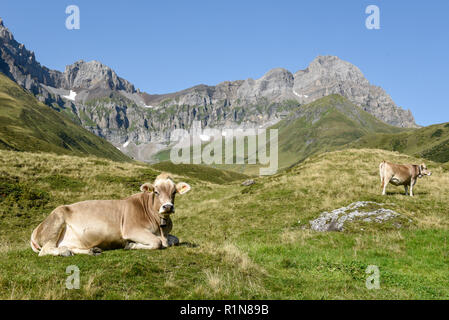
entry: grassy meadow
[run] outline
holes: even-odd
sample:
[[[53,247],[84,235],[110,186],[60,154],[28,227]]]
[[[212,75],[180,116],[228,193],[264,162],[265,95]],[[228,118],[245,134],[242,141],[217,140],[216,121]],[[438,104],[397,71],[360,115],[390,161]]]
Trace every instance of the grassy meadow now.
[[[433,175],[419,180],[415,188],[415,198],[404,196],[402,187],[387,186],[388,196],[381,196],[378,164],[384,159],[401,163],[418,163],[422,160],[394,152],[372,149],[351,149],[312,156],[300,164],[273,176],[256,178],[256,184],[248,187],[240,186],[247,176],[198,166],[182,167],[167,163],[150,166],[138,163],[118,162],[95,158],[7,151],[0,151],[0,299],[420,299],[449,299],[449,294],[449,204],[449,166],[426,161]],[[28,245],[31,232],[56,206],[89,199],[120,199],[138,192],[141,184],[152,180],[161,171],[172,172],[176,180],[191,183],[192,191],[176,199],[176,212],[173,216],[173,234],[180,238],[180,246],[156,251],[105,251],[100,256],[38,257]],[[412,221],[399,229],[392,224],[353,224],[343,232],[320,233],[309,230],[309,221],[318,217],[321,212],[332,210],[360,200],[382,202]],[[80,289],[66,290],[66,267],[74,264],[80,268]],[[380,289],[368,290],[365,285],[368,265],[377,265],[380,271]]]

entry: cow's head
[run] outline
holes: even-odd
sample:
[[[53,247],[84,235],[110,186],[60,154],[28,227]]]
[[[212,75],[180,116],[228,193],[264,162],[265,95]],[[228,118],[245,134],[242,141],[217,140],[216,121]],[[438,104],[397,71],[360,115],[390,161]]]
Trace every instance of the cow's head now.
[[[419,177],[426,176],[431,176],[431,171],[429,171],[424,163],[423,162],[420,166],[419,164]]]
[[[143,184],[140,189],[144,192],[151,192],[153,195],[153,207],[161,216],[166,217],[170,214],[175,212],[174,202],[176,193],[181,195],[187,193],[192,188],[188,184],[184,182],[180,182],[175,184],[171,176],[163,173],[158,176],[155,180],[153,184],[147,183]]]

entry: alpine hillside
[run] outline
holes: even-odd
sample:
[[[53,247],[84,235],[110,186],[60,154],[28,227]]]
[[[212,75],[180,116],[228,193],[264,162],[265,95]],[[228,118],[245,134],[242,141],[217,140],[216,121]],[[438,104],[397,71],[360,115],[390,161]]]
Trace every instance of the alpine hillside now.
[[[40,102],[30,93],[5,76],[0,73],[0,149],[19,151],[46,152],[61,154],[84,156],[91,155],[118,161],[127,161],[131,160],[107,141],[102,139],[74,123],[71,120]]]

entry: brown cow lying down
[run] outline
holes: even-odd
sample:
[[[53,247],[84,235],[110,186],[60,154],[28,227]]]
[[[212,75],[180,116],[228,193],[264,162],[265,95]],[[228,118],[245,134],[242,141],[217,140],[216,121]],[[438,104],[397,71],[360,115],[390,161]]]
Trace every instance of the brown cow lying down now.
[[[408,193],[408,187],[410,187],[410,196],[413,196],[413,188],[418,178],[425,176],[430,176],[431,172],[427,168],[425,164],[417,165],[408,164],[404,165],[391,163],[384,161],[379,165],[380,176],[381,180],[381,187],[383,188],[382,195],[386,195],[386,186],[390,183],[396,186],[404,185],[406,196]]]
[[[31,246],[34,252],[38,252],[39,256],[50,255],[69,256],[75,254],[85,254],[98,255],[102,250],[115,248],[134,249],[154,249],[165,248],[179,243],[178,239],[169,233],[172,229],[172,222],[169,215],[174,213],[174,200],[177,193],[184,194],[190,190],[190,186],[182,181],[176,185],[168,174],[161,174],[155,180],[153,184],[145,183],[140,188],[142,192],[121,200],[93,200],[80,202],[70,205],[64,205],[57,208],[31,233]]]

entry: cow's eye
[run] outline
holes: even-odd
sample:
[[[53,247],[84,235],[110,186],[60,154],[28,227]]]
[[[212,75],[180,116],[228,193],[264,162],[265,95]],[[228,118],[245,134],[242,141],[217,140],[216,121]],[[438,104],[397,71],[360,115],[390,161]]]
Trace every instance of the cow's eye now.
[[[159,196],[159,192],[158,191],[154,191],[154,194],[157,196]]]

